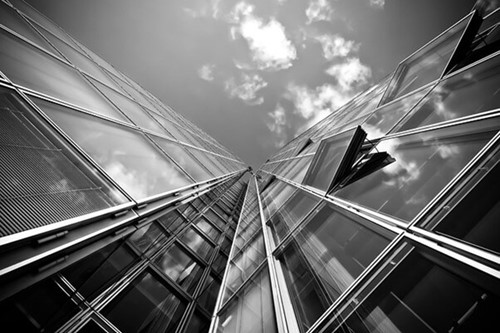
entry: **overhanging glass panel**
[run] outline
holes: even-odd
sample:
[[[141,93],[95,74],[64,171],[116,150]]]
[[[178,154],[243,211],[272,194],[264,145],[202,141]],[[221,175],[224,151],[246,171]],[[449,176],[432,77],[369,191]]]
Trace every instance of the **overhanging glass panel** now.
[[[382,100],[381,105],[386,103],[415,89],[423,86],[439,78],[443,75],[444,71],[458,46],[466,29],[473,18],[473,12],[435,39],[420,49],[400,64],[397,69]],[[467,41],[463,41],[464,44],[473,40]]]
[[[366,133],[358,126],[358,127],[323,140],[318,149],[304,179],[303,183],[328,192],[336,183],[352,166],[365,137]]]
[[[500,119],[497,117],[449,127],[380,141],[376,149],[387,152],[395,159],[393,163],[347,186],[334,194],[340,198],[352,201],[380,212],[394,216],[405,221],[411,221],[462,169],[500,129]]]

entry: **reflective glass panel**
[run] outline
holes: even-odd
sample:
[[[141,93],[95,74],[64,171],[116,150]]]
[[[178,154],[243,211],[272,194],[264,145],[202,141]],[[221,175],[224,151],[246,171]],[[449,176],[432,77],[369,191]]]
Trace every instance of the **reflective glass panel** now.
[[[141,227],[128,238],[138,249],[144,253],[146,251],[150,253],[161,247],[165,242],[168,238],[168,236],[164,230],[155,223],[151,223],[151,224]]]
[[[500,125],[500,119],[494,118],[400,137],[381,141],[376,147],[378,151],[387,152],[394,158],[395,162],[347,186],[335,193],[338,197],[355,202],[381,212],[391,215],[406,221],[411,221],[435,196],[459,172],[496,133]]]
[[[34,99],[41,109],[45,112],[75,141],[120,185],[136,199],[140,199],[176,189],[192,183],[168,158],[155,149],[142,134],[122,126],[96,118],[75,112],[67,108],[38,99]]]
[[[220,282],[209,275],[205,281],[205,285],[198,299],[198,304],[208,311],[210,314],[213,311],[218,295],[220,287]]]
[[[179,247],[179,246],[175,244],[154,261],[159,268],[163,272],[184,289],[191,294],[193,293],[203,272],[203,270],[198,263]]]
[[[142,332],[166,332],[175,331],[178,325],[186,306],[150,273],[146,273],[136,279],[109,304],[101,311],[113,324],[123,332],[131,333]]]
[[[416,253],[411,253],[382,284],[378,286],[336,332],[390,332],[475,332],[481,327],[487,331],[498,327],[498,310],[500,306],[500,299],[497,295],[474,284],[435,264]]]
[[[277,332],[276,321],[274,315],[273,301],[268,271],[264,269],[240,292],[227,308],[220,316],[219,325],[217,328],[218,333],[228,332],[235,333],[250,333],[254,332],[273,333]]]
[[[88,256],[62,271],[62,274],[69,280],[76,290],[89,300],[93,299],[114,281],[118,278],[124,275],[125,271],[133,264],[135,256],[123,245],[113,243],[94,253]]]
[[[289,230],[303,219],[321,199],[317,197],[309,194],[299,189],[276,213],[270,220],[273,230],[273,235],[276,242],[277,243],[285,237]]]
[[[315,214],[305,226],[296,234],[292,243],[285,248],[281,260],[288,286],[297,310],[297,314],[303,322],[303,327],[306,328],[320,316],[325,305],[330,304],[338,298],[385,248],[390,243],[389,235],[384,236],[355,221],[353,216],[347,216],[335,210],[330,205],[325,205],[319,212]],[[302,276],[314,277],[315,282],[303,281]],[[306,291],[297,293],[298,289],[308,286]],[[310,270],[308,273],[303,270]]]
[[[189,247],[201,257],[205,259],[209,258],[213,249],[212,245],[199,234],[194,229],[190,228],[182,235],[181,240]]]
[[[338,172],[341,165],[345,158],[346,153],[354,137],[356,128],[330,138],[324,139],[321,144],[318,150],[303,182],[304,184],[309,185],[324,191],[327,191],[334,177]]]
[[[417,106],[412,115],[399,126],[397,132],[435,123],[445,121],[499,108],[500,106],[500,93],[498,88],[500,84],[500,56],[498,56],[462,72],[442,82]]]
[[[413,90],[433,81],[440,78],[454,51],[462,35],[470,20],[471,16],[469,15],[444,33],[432,42],[422,48],[398,66],[396,73],[389,86],[383,99],[383,103],[386,103]]]
[[[24,42],[8,34],[4,31],[0,30],[0,70],[10,79],[14,82],[32,89],[88,109],[100,114],[123,121],[127,121],[123,115],[115,109],[74,70],[60,61],[38,50]]]
[[[208,236],[212,241],[216,242],[219,237],[221,233],[219,230],[218,230],[210,223],[204,218],[200,217],[194,224]]]

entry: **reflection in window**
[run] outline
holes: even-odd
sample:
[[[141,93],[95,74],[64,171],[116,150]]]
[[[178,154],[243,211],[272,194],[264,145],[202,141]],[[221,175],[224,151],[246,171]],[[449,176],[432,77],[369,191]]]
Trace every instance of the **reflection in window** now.
[[[218,295],[220,287],[220,282],[209,275],[205,281],[205,285],[199,297],[197,303],[210,313],[213,311]]]
[[[312,295],[323,295],[322,304],[326,303],[330,304],[340,296],[381,252],[389,244],[389,240],[356,222],[351,218],[336,211],[331,206],[324,206],[300,231],[295,237],[294,242],[284,250],[282,261],[285,275],[288,279],[287,283],[291,294],[294,294],[299,286],[294,285],[296,280],[300,282],[301,276],[297,274],[308,274],[315,277],[323,290],[316,288],[311,291]],[[298,315],[302,317],[306,326],[315,321],[322,312],[312,312],[314,308],[319,311],[324,308],[316,304],[311,304],[310,292],[300,294],[303,298],[297,297],[293,299],[296,309],[308,309],[299,311]],[[308,273],[297,270],[297,263],[304,262],[308,263],[301,270],[312,270]],[[316,298],[321,296],[311,298],[316,302]],[[330,299],[325,299],[327,294]]]
[[[306,192],[299,190],[281,207],[271,219],[270,222],[273,228],[273,235],[276,243],[279,243],[287,234],[290,229],[301,221],[312,209],[319,201],[320,199],[315,196],[309,195]]]
[[[93,158],[97,161],[106,172],[121,186],[136,199],[140,199],[176,189],[191,183],[185,175],[166,157],[153,147],[143,135],[130,129],[100,119],[77,113],[67,108],[37,99],[33,99],[41,109],[45,112]]]
[[[471,115],[478,113],[495,109],[500,107],[500,94],[498,88],[500,84],[500,55],[468,70],[462,72],[442,82],[434,88],[432,92],[422,101],[409,118],[400,126],[398,126],[398,131],[402,131],[418,127]]]
[[[125,121],[127,119],[116,110],[73,69],[60,61],[45,54],[17,38],[13,37],[2,30],[0,30],[0,66],[4,74],[14,82],[29,88],[83,107],[106,116]]]
[[[149,254],[153,253],[163,245],[168,238],[168,236],[156,223],[152,223],[148,225],[141,227],[128,238],[142,253],[149,252]]]
[[[500,155],[497,151],[496,155],[491,159],[489,164],[480,168],[476,177],[469,182],[472,183],[464,188],[446,204],[446,209],[439,213],[444,213],[445,217],[434,230],[440,233],[448,235],[496,252],[500,254],[500,222],[500,202],[495,194],[500,187],[500,163],[498,163]],[[472,185],[480,179],[477,178],[482,178],[476,185]]]
[[[189,247],[201,257],[207,260],[210,256],[213,248],[211,244],[206,240],[197,232],[194,229],[190,228],[182,235],[181,240]]]
[[[118,205],[127,201],[119,191],[109,185],[98,173],[82,164],[69,149],[60,142],[54,134],[47,131],[31,108],[10,90],[0,89],[0,132],[2,136],[0,144],[0,213],[2,221],[0,225],[0,237],[80,216]]]
[[[456,24],[432,42],[422,48],[416,53],[399,65],[393,79],[392,79],[381,104],[384,104],[415,89],[423,86],[441,77],[460,39],[472,16],[470,15]]]
[[[175,244],[154,261],[165,274],[187,291],[192,294],[197,285],[203,271],[199,264],[180,248],[178,245]]]
[[[414,252],[401,263],[396,269],[357,309],[336,332],[420,332],[474,332],[480,328],[488,328],[497,331],[493,327],[498,327],[498,310],[500,306],[500,298],[496,295],[473,284],[436,265]]]
[[[123,332],[129,333],[144,332],[166,332],[175,331],[186,307],[182,302],[155,278],[150,273],[146,273],[135,280],[110,303],[101,312],[119,329]]]
[[[53,332],[75,314],[79,309],[50,277],[17,294],[5,300],[0,303],[0,321],[2,325],[2,329],[15,329],[15,332]]]
[[[210,223],[204,218],[200,217],[194,224],[201,230],[203,231],[205,235],[209,237],[212,241],[216,242],[219,237],[222,233],[218,230]]]
[[[330,190],[341,178],[352,165],[360,147],[366,135],[359,127],[323,140],[320,145],[308,170],[303,183],[325,191]]]
[[[88,299],[93,299],[116,279],[122,276],[125,272],[134,262],[134,257],[125,245],[113,243],[104,248],[88,256],[69,267],[65,269],[62,273],[71,283],[77,291]]]
[[[376,147],[380,151],[387,151],[394,158],[395,162],[347,186],[335,193],[335,196],[352,201],[384,213],[409,221],[417,215],[451,179],[459,173],[462,169],[476,154],[496,133],[500,125],[500,119],[494,118],[400,137],[381,141]]]
[[[262,270],[231,302],[231,303],[220,316],[219,325],[216,332],[221,333],[228,332],[235,333],[247,333],[258,332],[273,333],[277,332],[276,322],[270,285],[269,275],[267,270]]]
[[[400,99],[392,103],[384,105],[376,110],[362,125],[363,130],[366,130],[368,139],[377,139],[384,136],[395,124],[413,108],[416,104],[432,87],[427,87]]]

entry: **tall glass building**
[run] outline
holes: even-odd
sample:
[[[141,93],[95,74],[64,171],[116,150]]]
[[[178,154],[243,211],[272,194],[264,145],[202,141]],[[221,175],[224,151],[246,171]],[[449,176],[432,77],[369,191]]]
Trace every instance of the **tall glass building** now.
[[[500,12],[477,5],[472,12],[401,62],[392,74],[286,144],[281,150],[254,172],[223,146],[103,60],[21,0],[1,0],[0,5],[0,320],[2,332],[303,332],[499,332],[497,316],[500,311],[500,131]]]

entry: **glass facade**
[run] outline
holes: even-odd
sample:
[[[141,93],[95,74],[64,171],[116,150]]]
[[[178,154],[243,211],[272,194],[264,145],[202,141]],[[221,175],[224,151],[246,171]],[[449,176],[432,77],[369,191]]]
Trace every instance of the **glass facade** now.
[[[0,8],[0,317],[3,332],[294,332],[446,332],[499,331],[496,315],[500,310],[500,209],[497,192],[500,176],[499,21],[500,11],[479,7],[400,63],[393,73],[286,144],[255,172],[223,146],[21,0],[1,1]]]

